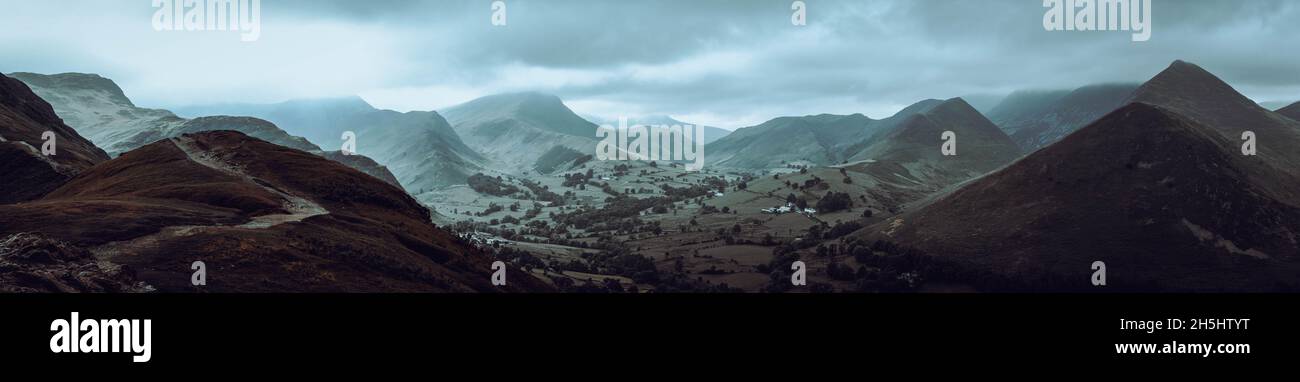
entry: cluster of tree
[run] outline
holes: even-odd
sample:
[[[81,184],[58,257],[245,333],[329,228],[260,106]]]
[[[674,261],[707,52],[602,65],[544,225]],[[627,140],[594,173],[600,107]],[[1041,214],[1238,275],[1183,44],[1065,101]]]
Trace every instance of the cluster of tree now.
[[[587,280],[581,283],[575,282],[572,278],[554,278],[555,286],[565,293],[598,294],[617,293],[639,293],[637,286],[633,285],[625,288],[616,279],[610,278],[604,278],[600,280]]]
[[[574,162],[573,167],[577,167],[582,166],[592,160],[594,156],[590,154],[586,154],[577,158]]]
[[[658,206],[671,206],[672,200],[664,197],[638,198],[620,195],[606,199],[605,206],[598,208],[583,206],[568,213],[553,213],[550,218],[558,224],[570,225],[580,229],[588,229],[596,223],[608,223],[639,216],[640,212]]]
[[[1080,291],[1091,290],[1091,285],[1084,279],[1067,275],[1036,273],[1031,275],[1021,274],[1012,275],[997,273],[961,261],[937,257],[913,248],[905,247],[889,241],[876,241],[869,245],[855,238],[832,250],[837,253],[851,255],[859,267],[853,268],[838,263],[833,273],[828,269],[828,275],[839,280],[855,281],[858,292],[892,292],[914,290],[927,281],[940,281],[967,285],[978,290],[1002,292],[1027,292]],[[1114,290],[1160,290],[1159,285],[1146,282],[1120,286]]]
[[[623,176],[627,175],[628,171],[630,171],[630,167],[626,164],[619,164],[614,167],[614,176]]]
[[[692,277],[683,273],[671,273],[661,277],[661,281],[655,284],[655,293],[741,293],[745,292],[744,290],[729,286],[726,282],[715,284],[700,277]]]
[[[700,215],[718,214],[716,213],[728,214],[733,213],[729,206],[724,206],[720,209],[715,206],[705,204],[701,204]]]
[[[743,232],[741,224],[734,224],[730,229],[724,228],[718,228],[716,231],[717,235],[728,245],[739,244],[754,244],[749,240],[737,237]]]
[[[846,193],[838,193],[832,191],[823,196],[816,204],[816,208],[819,213],[827,213],[839,211],[851,208],[853,205],[852,197]]]
[[[592,169],[589,169],[584,173],[563,174],[565,179],[561,185],[565,187],[579,187],[585,190],[585,185],[593,179],[594,174]]]
[[[825,233],[824,239],[834,239],[839,238],[861,229],[863,225],[856,221],[851,221],[847,222],[837,222],[830,230]]]
[[[774,293],[780,293],[788,291],[793,288],[791,281],[794,271],[792,268],[793,262],[801,259],[794,247],[787,245],[781,245],[773,249],[773,258],[766,264],[759,265],[756,269],[759,273],[765,273],[769,275],[769,280],[764,289],[765,292]]]
[[[755,175],[747,172],[745,173],[733,173],[731,174],[738,175],[738,179],[733,183],[734,190],[738,191],[747,190],[748,188],[748,183],[755,179]]]
[[[541,201],[550,202],[552,206],[561,206],[565,204],[565,200],[564,197],[549,190],[549,187],[527,179],[522,179],[521,183],[532,192],[536,199]]]
[[[495,177],[488,176],[481,173],[478,173],[469,177],[467,181],[470,187],[477,192],[484,194],[496,196],[506,196],[511,195],[519,191],[517,187],[507,184],[501,176]]]
[[[723,283],[715,284],[698,277],[693,278],[681,271],[660,271],[651,258],[633,253],[623,242],[608,234],[601,234],[593,245],[582,241],[552,239],[539,242],[603,251],[582,253],[581,259],[549,264],[533,254],[515,248],[498,245],[480,249],[490,251],[495,257],[526,270],[539,269],[555,273],[567,271],[627,277],[638,284],[647,284],[653,286],[653,291],[661,293],[738,293],[743,291]],[[556,277],[552,279],[561,291],[576,293],[639,293],[636,285],[624,286],[613,278],[593,279],[575,282],[571,277]],[[446,227],[454,232],[488,232],[509,240],[521,238],[511,230],[497,230],[478,222],[462,221]],[[457,239],[464,245],[470,246],[473,244]]]
[[[795,194],[791,193],[787,195],[786,199],[786,203],[795,205],[795,207],[801,210],[807,208],[809,205],[806,199],[802,197],[797,197]]]
[[[623,195],[607,183],[601,183],[600,187],[602,191],[609,195],[617,197]]]
[[[708,176],[699,182],[712,190],[716,190],[719,192],[726,192],[729,185],[725,178],[714,176]]]
[[[646,256],[619,251],[615,252],[611,251],[583,257],[598,273],[618,275],[627,277],[638,283],[653,284],[659,280],[658,273],[653,260]]]
[[[533,269],[546,269],[547,265],[545,262],[528,252],[508,247],[497,248],[495,255],[497,259],[514,265],[526,271]]]
[[[623,235],[630,235],[633,240],[637,239],[639,233],[647,233],[655,235],[659,235],[663,232],[658,222],[647,222],[637,218],[630,218],[626,219],[621,219],[605,222],[597,222],[592,224],[584,229],[588,232],[604,234]]]
[[[539,203],[534,202],[533,206],[528,210],[525,213],[524,219],[532,219],[540,215],[542,211],[543,206]]]
[[[474,215],[481,217],[490,215],[494,213],[502,211],[504,209],[502,206],[495,203],[490,203],[488,208],[481,212]]]
[[[663,183],[660,187],[666,196],[676,201],[691,199],[701,197],[710,194],[713,190],[707,185],[691,185],[684,187],[674,187]]]

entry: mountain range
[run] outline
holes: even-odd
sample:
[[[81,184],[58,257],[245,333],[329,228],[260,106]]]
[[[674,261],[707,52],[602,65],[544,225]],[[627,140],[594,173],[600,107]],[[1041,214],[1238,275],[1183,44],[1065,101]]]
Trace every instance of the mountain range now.
[[[58,114],[70,125],[113,156],[120,154],[164,138],[192,132],[214,130],[235,130],[281,145],[307,151],[320,151],[319,147],[302,138],[291,136],[267,121],[246,117],[214,116],[191,119],[181,118],[166,110],[141,108],[136,106],[112,80],[94,74],[68,73],[46,75],[31,73],[12,73],[12,77],[24,82],[38,95],[50,103]]]
[[[727,136],[705,146],[706,163],[717,166],[754,169],[778,167],[798,163],[824,165],[841,163],[846,159],[841,146],[850,140],[863,139],[875,131],[875,121],[861,114],[843,115],[822,114],[802,117],[779,117],[755,126],[738,129]]]
[[[703,129],[704,144],[711,143],[730,134],[732,131],[712,126],[707,126],[681,121],[666,115],[646,115],[648,116],[634,117],[627,118],[627,124],[631,126],[639,124],[648,126],[661,125],[671,126],[675,125],[686,126],[686,125],[697,126]],[[598,125],[606,125],[617,127],[619,122],[617,119],[609,119],[592,116],[584,116],[583,118]]]
[[[116,83],[109,79],[94,74],[68,73],[49,75],[30,73],[13,73],[13,77],[26,83],[38,95],[52,104],[55,110],[69,125],[114,156],[159,140],[196,132],[222,130],[238,131],[276,144],[309,152],[335,159],[382,180],[396,182],[394,176],[384,167],[368,158],[344,155],[338,151],[325,151],[305,138],[293,136],[266,120],[244,116],[217,115],[203,116],[191,119],[179,117],[167,110],[141,108],[136,106]]]
[[[569,171],[589,158],[596,145],[596,124],[570,110],[559,97],[533,92],[482,97],[441,111],[397,112],[377,109],[358,97],[294,100],[282,104],[227,104],[180,109],[182,117],[165,110],[138,108],[114,82],[94,74],[0,76],[0,286],[7,291],[532,291],[552,288],[534,277],[514,277],[509,287],[491,286],[489,262],[494,258],[432,223],[432,212],[412,196],[458,198],[453,215],[481,217],[489,226],[524,225],[489,219],[518,196],[516,183],[530,189],[574,189],[565,193],[618,194],[611,182],[624,181],[622,195],[606,199],[606,204],[636,199],[628,196],[657,191],[638,186],[642,177],[681,178],[655,166],[637,171],[594,166],[559,180],[556,171]],[[696,180],[710,191],[724,215],[793,199],[829,206],[835,197],[862,213],[838,209],[835,222],[862,217],[839,234],[890,242],[928,254],[936,263],[978,275],[991,289],[1086,290],[1094,262],[1105,262],[1112,291],[1291,291],[1300,288],[1300,102],[1270,112],[1201,67],[1179,60],[1142,84],[1091,85],[1067,91],[1016,91],[982,113],[962,98],[922,100],[880,121],[860,114],[782,117],[732,132],[707,127],[705,161],[739,177]],[[748,219],[754,227],[732,224],[734,231],[746,231],[780,219],[789,236],[802,220],[797,215]],[[208,263],[212,284],[198,288],[189,282],[194,260]],[[489,198],[465,183],[476,172],[509,177],[481,177],[480,187],[515,188]],[[355,133],[358,156],[323,150],[313,142],[344,148],[345,137]],[[630,124],[683,124],[665,115],[630,120]],[[956,156],[941,152],[947,131],[956,135]],[[540,205],[527,220],[564,213]],[[1243,153],[1243,143],[1253,133],[1256,153]],[[41,153],[52,134],[56,155]],[[551,229],[529,221],[533,233]]]
[[[1024,91],[1012,93],[988,113],[989,119],[1000,127],[1026,152],[1032,152],[1058,141],[1076,130],[1119,108],[1139,85],[1133,84],[1102,84],[1081,87],[1070,91]]]
[[[211,115],[215,114],[248,115],[269,120],[292,134],[300,135],[314,142],[325,142],[340,148],[343,142],[342,134],[349,131],[357,134],[357,151],[363,155],[374,156],[385,163],[396,161],[393,166],[402,168],[401,177],[412,183],[418,183],[414,169],[426,161],[439,160],[461,166],[440,177],[452,183],[463,183],[463,176],[458,179],[456,175],[481,170],[478,165],[484,158],[465,144],[442,116],[434,111],[416,111],[404,113],[388,110],[377,109],[360,97],[348,97],[292,100],[271,104],[224,104],[191,106],[178,109],[183,115]],[[398,157],[399,152],[408,150],[417,153],[435,153],[435,157],[423,158],[413,155]],[[384,130],[399,130],[402,134],[393,134]]]
[[[578,156],[594,154],[597,140],[596,131],[597,125],[578,116],[556,96],[532,92],[493,95],[479,98],[440,111],[462,139],[481,154],[495,162],[493,166],[505,172],[518,173],[536,172],[536,165],[543,156],[559,156],[573,158]]]
[[[874,120],[860,114],[846,115],[821,115],[801,117],[781,117],[753,127],[743,128],[707,146],[705,151],[707,162],[726,167],[753,168],[773,168],[788,164],[811,165],[829,165],[864,161],[897,163],[903,166],[912,178],[921,178],[939,185],[951,184],[980,175],[1009,163],[1020,156],[1020,150],[1000,129],[961,98],[945,100],[927,100],[916,103],[885,119]],[[956,135],[958,151],[956,156],[943,156],[941,152],[944,131],[951,131]]]
[[[616,122],[578,116],[554,95],[531,92],[492,95],[476,99],[439,111],[419,111],[404,113],[376,109],[359,97],[293,100],[274,104],[233,104],[201,105],[178,108],[178,113],[188,116],[213,115],[248,115],[270,121],[292,134],[300,135],[314,142],[340,142],[342,132],[351,131],[358,135],[358,152],[388,166],[404,187],[414,193],[464,183],[468,176],[478,172],[517,174],[549,173],[575,163],[594,154],[597,123],[618,124]],[[629,122],[644,124],[687,124],[665,116],[646,116]],[[723,129],[705,126],[705,141],[709,142],[731,133]]]
[[[1300,176],[1289,148],[1300,147],[1300,124],[1258,106],[1210,73],[1193,64],[1178,61],[1136,89],[1121,108],[1009,166],[978,179],[920,208],[863,230],[864,237],[901,242],[937,257],[1001,277],[1019,280],[1037,288],[1085,289],[1095,260],[1105,262],[1111,287],[1120,290],[1184,290],[1188,291],[1263,290],[1292,290],[1300,285],[1300,244]],[[1242,130],[1253,129],[1261,142],[1258,156],[1241,155]]]
[[[0,75],[0,155],[6,162],[0,219],[0,290],[22,292],[331,292],[417,292],[549,290],[548,286],[520,272],[507,287],[490,284],[490,256],[431,223],[430,211],[397,186],[327,158],[331,153],[309,152],[255,138],[238,131],[221,129],[165,137],[112,157],[63,122],[52,106],[21,81]],[[78,102],[109,100],[121,107],[126,97],[99,92],[84,92]],[[204,262],[209,282],[201,287],[190,282],[195,262]],[[46,132],[54,133],[56,152],[50,156],[40,151]],[[269,122],[241,121],[244,126],[269,126]],[[118,127],[107,124],[95,127],[110,130]],[[94,113],[69,112],[88,118]],[[138,110],[120,108],[126,115]],[[220,121],[202,118],[188,121]]]

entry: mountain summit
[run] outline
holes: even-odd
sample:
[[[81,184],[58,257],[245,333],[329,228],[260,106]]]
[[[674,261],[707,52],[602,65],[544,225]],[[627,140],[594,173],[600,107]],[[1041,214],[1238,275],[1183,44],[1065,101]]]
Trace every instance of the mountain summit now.
[[[554,156],[558,152],[566,152],[576,155],[591,155],[595,153],[597,125],[584,119],[573,112],[557,96],[532,92],[493,95],[480,98],[440,111],[464,142],[487,158],[491,158],[497,168],[507,172],[526,173],[534,171],[543,156]]]
[[[901,125],[884,132],[865,148],[851,157],[849,161],[864,160],[887,161],[901,163],[927,164],[941,170],[967,173],[962,177],[978,176],[1007,164],[1020,156],[1020,150],[1011,139],[996,126],[961,98],[954,98],[931,106],[927,109],[907,117]],[[946,131],[956,135],[958,152],[953,156],[943,156],[940,150],[942,136]]]
[[[1212,128],[1228,139],[1237,142],[1242,142],[1242,134],[1248,131],[1255,133],[1260,156],[1268,160],[1293,163],[1300,163],[1300,152],[1294,149],[1300,146],[1300,123],[1268,110],[1236,91],[1233,87],[1199,66],[1179,60],[1137,89],[1127,102],[1141,102],[1164,107]],[[1300,175],[1300,167],[1289,166],[1294,174]]]
[[[510,120],[530,128],[535,128],[551,132],[580,137],[594,137],[596,125],[572,112],[558,96],[535,92],[522,92],[486,96],[446,109],[443,113],[456,129],[464,135],[498,135],[499,131],[476,131],[483,126],[476,124],[467,124],[467,122],[486,122]]]

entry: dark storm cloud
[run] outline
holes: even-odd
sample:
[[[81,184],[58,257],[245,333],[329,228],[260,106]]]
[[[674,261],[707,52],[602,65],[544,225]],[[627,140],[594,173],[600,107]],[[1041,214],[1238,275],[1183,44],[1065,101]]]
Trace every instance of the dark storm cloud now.
[[[1281,0],[1155,0],[1151,41],[1132,43],[1127,32],[1048,32],[1042,28],[1043,9],[1041,0],[932,0],[854,1],[807,0],[808,26],[791,26],[791,1],[573,1],[508,0],[507,27],[490,26],[491,1],[375,1],[263,0],[263,39],[248,45],[212,34],[164,34],[147,29],[148,1],[59,3],[23,2],[0,18],[17,31],[0,37],[8,71],[97,71],[115,77],[139,102],[162,106],[197,102],[260,101],[359,93],[380,106],[402,109],[434,109],[495,92],[533,90],[558,94],[581,112],[599,115],[661,113],[692,117],[698,122],[737,127],[781,115],[862,112],[877,119],[919,99],[1005,93],[1026,88],[1070,88],[1097,82],[1142,82],[1177,58],[1197,62],[1259,101],[1300,99],[1300,49],[1293,49],[1300,32],[1300,2]],[[159,57],[194,57],[183,66]]]

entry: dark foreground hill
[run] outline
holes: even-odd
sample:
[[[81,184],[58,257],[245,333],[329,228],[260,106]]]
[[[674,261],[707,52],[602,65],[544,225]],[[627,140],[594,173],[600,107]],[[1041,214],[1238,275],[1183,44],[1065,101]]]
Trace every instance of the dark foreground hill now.
[[[1297,121],[1300,121],[1300,102],[1297,102],[1283,108],[1276,110],[1277,113]]]
[[[20,81],[0,75],[0,204],[19,202],[37,198],[52,190],[76,174],[98,163],[108,160],[108,155],[63,122],[48,103],[39,97]],[[54,155],[44,155],[41,150],[47,141],[47,132],[51,133],[55,150]]]
[[[928,206],[864,231],[869,238],[890,240],[978,270],[1019,281],[1040,291],[1044,288],[1087,289],[1093,261],[1105,261],[1110,288],[1116,289],[1165,290],[1274,290],[1300,287],[1297,238],[1300,228],[1300,184],[1276,163],[1236,153],[1237,145],[1210,127],[1162,107],[1136,102],[1006,168],[975,181]]]
[[[38,201],[0,207],[0,234],[33,233],[89,251],[98,260],[133,268],[139,280],[161,291],[258,292],[514,291],[546,289],[538,281],[515,271],[508,287],[494,287],[490,282],[489,258],[430,223],[429,211],[399,188],[323,157],[269,143],[231,130],[189,134],[156,142],[89,169]],[[202,260],[207,266],[207,287],[191,286],[191,263]]]

